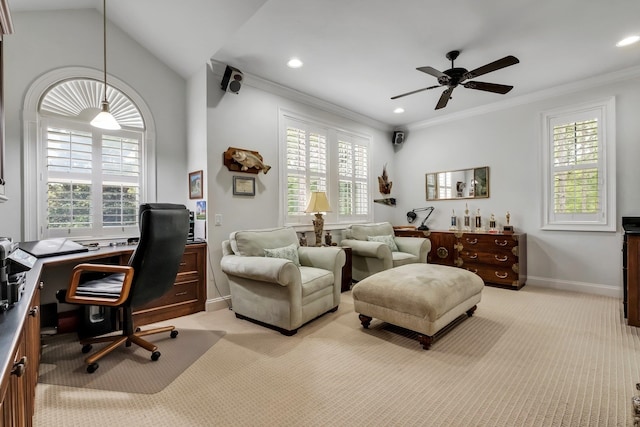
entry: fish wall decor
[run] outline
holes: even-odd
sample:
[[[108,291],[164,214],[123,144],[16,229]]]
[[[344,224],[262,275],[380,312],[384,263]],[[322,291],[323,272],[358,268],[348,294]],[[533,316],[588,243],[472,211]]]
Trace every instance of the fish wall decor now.
[[[265,164],[261,155],[256,151],[232,147],[230,147],[223,153],[223,163],[230,171],[237,172],[244,172],[257,174],[257,173],[262,172],[266,174],[271,168],[271,166]]]

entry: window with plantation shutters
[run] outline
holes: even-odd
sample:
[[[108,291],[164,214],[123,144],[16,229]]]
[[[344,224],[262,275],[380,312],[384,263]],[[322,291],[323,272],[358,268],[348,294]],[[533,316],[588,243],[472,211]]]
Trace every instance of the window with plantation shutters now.
[[[313,191],[327,191],[327,152],[326,131],[321,129],[315,129],[303,123],[290,123],[286,127],[287,196],[287,216],[292,219],[306,217],[305,211],[307,204],[308,194]]]
[[[284,209],[283,220],[284,225],[299,225],[310,226],[312,215],[305,212],[311,191],[325,191],[333,211],[325,213],[325,228],[331,224],[348,223],[360,220],[365,221],[370,220],[370,202],[371,198],[368,173],[369,169],[369,139],[364,136],[348,133],[329,125],[281,111],[280,118],[282,163],[287,165],[282,188],[286,189],[282,196]]]
[[[367,219],[369,211],[368,160],[368,142],[366,139],[344,134],[338,134],[338,222],[350,222]]]
[[[137,213],[140,200],[141,174],[142,170],[140,134],[136,132],[99,130],[77,124],[73,125],[59,126],[54,125],[55,120],[50,120],[46,130],[46,162],[44,178],[46,188],[44,205],[46,209],[44,224],[47,230],[45,235],[49,237],[64,236],[110,236],[137,230]]]
[[[544,191],[545,196],[543,228],[549,229],[570,230],[615,231],[615,156],[614,101],[610,100],[602,103],[585,105],[570,109],[543,114],[544,144],[545,148],[543,159],[545,168]]]

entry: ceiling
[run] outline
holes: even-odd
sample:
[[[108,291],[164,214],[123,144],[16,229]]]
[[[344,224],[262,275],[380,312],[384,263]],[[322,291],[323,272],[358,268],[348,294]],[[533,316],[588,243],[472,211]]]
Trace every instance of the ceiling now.
[[[186,79],[211,59],[234,66],[244,72],[246,82],[258,77],[315,97],[365,116],[391,127],[431,120],[445,115],[500,102],[586,79],[640,66],[640,43],[622,48],[615,47],[616,42],[627,35],[640,34],[640,2],[636,0],[587,1],[581,0],[393,0],[107,0],[107,18]],[[451,67],[445,53],[452,50],[462,51],[454,66],[471,70],[508,55],[515,55],[521,63],[482,76],[477,80],[514,86],[513,91],[503,95],[457,87],[446,109],[433,110],[444,88],[437,88],[391,101],[392,96],[437,84],[436,77],[417,71],[415,67],[430,66],[442,71]],[[102,11],[102,0],[8,0],[12,13],[33,10],[91,8]],[[305,63],[301,69],[289,69],[285,63],[294,55]],[[404,107],[404,114],[393,114],[395,107]]]

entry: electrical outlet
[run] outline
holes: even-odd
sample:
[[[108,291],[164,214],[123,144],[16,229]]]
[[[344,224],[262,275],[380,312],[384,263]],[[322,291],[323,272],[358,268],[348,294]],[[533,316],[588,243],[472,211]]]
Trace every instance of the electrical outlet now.
[[[220,214],[215,214],[215,226],[221,226],[222,224],[222,215]]]

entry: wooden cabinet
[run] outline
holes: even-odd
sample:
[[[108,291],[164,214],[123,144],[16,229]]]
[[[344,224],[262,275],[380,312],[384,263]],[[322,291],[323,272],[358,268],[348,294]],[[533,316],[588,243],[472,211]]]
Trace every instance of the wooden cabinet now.
[[[623,302],[626,308],[627,320],[629,326],[640,326],[640,234],[632,234],[626,233],[624,242],[625,246],[623,250],[625,253],[623,260],[624,272],[624,278],[626,282],[626,297]]]
[[[206,243],[187,244],[173,289],[161,297],[137,309],[134,313],[134,322],[138,326],[182,316],[205,310],[206,294]]]
[[[347,291],[351,289],[352,281],[352,247],[344,247],[342,248],[345,252],[346,258],[345,264],[342,269],[342,275],[341,292]]]
[[[38,377],[38,370],[40,358],[40,290],[42,285],[39,285],[35,292],[29,305],[23,328],[19,333],[16,347],[12,354],[12,360],[0,382],[0,427],[14,427],[31,426],[35,405],[35,389]]]
[[[420,231],[416,230],[396,229],[396,235],[403,236],[428,237],[431,242],[431,249],[426,260],[430,263],[460,267],[478,274],[487,284],[519,289],[526,284],[526,234],[513,234],[467,233],[460,231]]]

